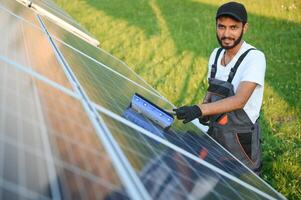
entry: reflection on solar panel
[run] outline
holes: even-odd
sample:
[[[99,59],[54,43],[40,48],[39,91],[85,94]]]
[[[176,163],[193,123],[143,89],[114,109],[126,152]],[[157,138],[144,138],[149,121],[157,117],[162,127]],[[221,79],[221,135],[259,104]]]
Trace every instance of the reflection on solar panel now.
[[[99,48],[92,45],[50,20],[34,9],[38,6],[76,28],[91,36],[74,21],[70,16],[60,9],[51,1],[31,1],[31,9],[19,3],[30,4],[24,0],[2,0],[0,4],[0,33],[2,40],[0,49],[0,199],[209,199],[286,199],[247,168],[192,123],[185,126],[176,121],[169,130],[165,130],[135,111],[128,107],[134,93],[138,93],[164,109],[170,109],[174,106],[146,83],[123,63]]]

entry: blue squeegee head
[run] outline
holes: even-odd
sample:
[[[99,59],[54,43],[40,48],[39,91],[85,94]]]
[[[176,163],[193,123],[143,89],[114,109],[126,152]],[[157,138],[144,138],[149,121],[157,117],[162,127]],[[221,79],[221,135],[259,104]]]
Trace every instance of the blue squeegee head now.
[[[139,94],[135,93],[132,98],[131,105],[132,108],[137,112],[141,114],[149,119],[161,127],[165,129],[169,128],[172,124],[174,120],[173,116],[169,114],[154,104],[147,100]]]

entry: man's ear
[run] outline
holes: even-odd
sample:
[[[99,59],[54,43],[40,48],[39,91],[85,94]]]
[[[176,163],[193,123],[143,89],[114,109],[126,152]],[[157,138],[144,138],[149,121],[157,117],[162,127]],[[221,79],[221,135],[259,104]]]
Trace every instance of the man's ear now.
[[[244,25],[243,30],[244,34],[247,32],[248,28],[248,23],[244,23],[246,24]]]

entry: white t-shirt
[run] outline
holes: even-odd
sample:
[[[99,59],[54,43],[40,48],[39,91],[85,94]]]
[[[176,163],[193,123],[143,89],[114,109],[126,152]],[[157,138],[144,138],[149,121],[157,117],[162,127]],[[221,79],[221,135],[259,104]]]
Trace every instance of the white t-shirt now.
[[[248,81],[256,83],[257,85],[254,91],[245,105],[243,109],[247,114],[250,119],[254,124],[258,118],[262,103],[264,86],[264,81],[266,66],[266,62],[264,54],[258,50],[251,50],[243,60],[239,66],[237,71],[232,82],[234,89],[235,94],[239,84],[239,83],[243,81]],[[220,53],[217,64],[217,72],[215,78],[220,80],[227,81],[231,68],[233,67],[242,53],[249,49],[254,47],[250,45],[245,42],[243,42],[242,46],[238,52],[226,66],[221,66],[221,59],[223,56],[225,49]],[[214,62],[216,54],[218,48],[216,48],[211,54],[208,65],[208,78],[210,77],[211,71],[211,67]]]

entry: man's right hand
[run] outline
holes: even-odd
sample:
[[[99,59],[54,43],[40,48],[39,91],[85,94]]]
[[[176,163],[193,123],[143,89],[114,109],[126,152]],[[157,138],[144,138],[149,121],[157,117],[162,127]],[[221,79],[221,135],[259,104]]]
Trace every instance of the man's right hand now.
[[[176,112],[176,115],[179,120],[183,120],[184,125],[185,124],[193,120],[194,119],[198,118],[202,116],[202,112],[200,108],[196,105],[192,105],[194,106],[183,106],[172,110]]]

